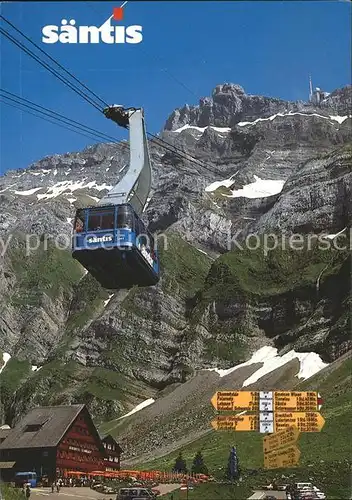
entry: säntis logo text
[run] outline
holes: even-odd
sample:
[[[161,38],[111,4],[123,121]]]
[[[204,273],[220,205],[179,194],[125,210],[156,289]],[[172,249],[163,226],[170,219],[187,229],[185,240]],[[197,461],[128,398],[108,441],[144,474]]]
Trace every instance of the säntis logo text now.
[[[112,24],[112,20],[120,22],[123,18],[123,8],[113,8],[113,15],[106,20],[100,27],[92,26],[76,26],[76,21],[72,19],[68,21],[64,18],[61,22],[61,26],[51,25],[44,26],[42,29],[42,42],[48,44],[60,43],[81,44],[87,44],[92,43],[96,44],[102,42],[108,44],[117,44],[126,43],[139,44],[143,39],[142,30],[142,26],[138,25],[132,25],[127,27],[119,25],[117,26]]]

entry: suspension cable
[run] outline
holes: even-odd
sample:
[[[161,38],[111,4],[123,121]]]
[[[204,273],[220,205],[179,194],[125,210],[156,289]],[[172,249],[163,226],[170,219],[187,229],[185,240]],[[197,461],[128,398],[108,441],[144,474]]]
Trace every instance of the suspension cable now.
[[[37,104],[29,100],[12,93],[4,89],[0,88],[0,92],[6,94],[4,97],[11,101],[15,102],[20,101],[19,103],[24,106],[28,106],[30,109],[38,108],[43,111],[40,112],[49,116],[51,115],[59,121],[63,120],[70,123],[68,125],[75,124],[72,126],[76,126],[80,128],[95,134],[105,140],[111,140],[112,142],[116,142],[115,138],[104,133],[96,130],[58,113],[54,111]]]
[[[57,120],[56,122],[54,119],[47,118],[42,114],[40,114],[39,110],[36,110],[36,113],[31,111],[19,103],[13,104],[15,103],[7,102],[3,100],[4,96],[0,96],[0,103],[1,103],[12,108],[15,108],[21,111],[36,117],[65,129],[83,136],[89,139],[93,139],[101,141],[101,138],[94,137],[93,135],[86,135],[90,132],[85,133],[80,131],[76,128],[72,128],[67,124],[61,123]]]
[[[51,68],[48,64],[44,62],[31,51],[23,45],[23,44],[2,28],[0,28],[0,33],[10,40],[13,43],[35,60],[45,68],[57,78],[70,88],[84,99],[93,106],[100,112],[102,112],[101,108],[88,97],[81,91],[73,86],[73,85]]]
[[[187,160],[204,169],[210,171],[208,172],[214,173],[213,169],[201,160],[198,159],[187,153],[181,152],[180,154],[180,149],[167,142],[155,135],[151,133],[147,132],[147,135],[155,140],[159,141],[160,142],[159,146],[173,153],[179,157],[183,159]]]
[[[61,69],[67,73],[67,74],[88,91],[101,102],[103,106],[108,106],[108,104],[95,93],[91,90],[82,82],[63,66],[46,52],[37,44],[26,35],[18,28],[2,15],[0,13],[0,18],[3,20],[28,41],[33,45],[42,53],[45,55]]]
[[[101,108],[88,96],[79,89],[75,88],[66,78],[59,74],[58,74],[56,70],[51,68],[47,63],[43,61],[29,49],[5,30],[0,27],[0,33],[2,34],[22,50],[44,67],[66,85],[101,112],[102,112]],[[179,157],[213,173],[213,169],[210,169],[208,165],[201,160],[197,159],[187,153],[182,152],[176,147],[153,134],[147,132],[148,136],[156,140],[158,145],[163,148]],[[0,14],[0,18],[4,19],[9,24],[17,31],[51,59],[54,62],[64,69],[68,74],[81,84],[81,82],[63,67],[47,54],[11,23]],[[84,85],[82,85],[86,88],[94,95],[98,97],[97,95]],[[102,103],[107,104],[102,99],[98,98]]]

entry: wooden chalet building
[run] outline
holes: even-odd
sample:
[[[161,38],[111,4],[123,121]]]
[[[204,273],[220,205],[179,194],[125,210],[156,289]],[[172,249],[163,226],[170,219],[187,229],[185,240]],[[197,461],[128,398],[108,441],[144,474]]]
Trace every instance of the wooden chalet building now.
[[[64,476],[67,471],[72,470],[86,472],[112,470],[119,470],[120,462],[121,448],[111,436],[101,438],[85,405],[34,407],[7,435],[0,445],[0,462],[5,463],[16,462],[11,471],[13,475],[20,471],[36,471],[38,476],[47,475],[50,480]]]
[[[122,451],[120,446],[111,435],[107,434],[109,435],[101,436],[101,439],[107,456],[105,459],[105,467],[106,471],[120,470],[120,462]]]

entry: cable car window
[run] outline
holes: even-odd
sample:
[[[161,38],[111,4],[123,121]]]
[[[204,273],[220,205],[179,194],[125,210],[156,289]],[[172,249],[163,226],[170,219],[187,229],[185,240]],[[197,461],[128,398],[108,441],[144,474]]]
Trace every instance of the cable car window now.
[[[150,244],[150,248],[153,254],[154,254],[154,239],[148,231],[149,240]]]
[[[136,219],[136,227],[135,231],[137,236],[145,233],[144,226],[141,220],[140,219]]]
[[[85,219],[84,215],[84,211],[78,211],[76,215],[74,229],[75,232],[80,232],[84,231],[84,221]]]
[[[138,237],[138,241],[140,246],[144,246],[146,247],[150,246],[147,244],[149,243],[148,240],[147,235],[140,233]]]
[[[90,214],[88,220],[88,231],[93,231],[101,229],[101,216],[99,215]]]
[[[114,213],[112,212],[106,212],[108,213],[104,213],[101,218],[101,229],[113,229],[114,227]]]
[[[119,208],[118,206],[117,221],[117,228],[124,228],[133,229],[133,222],[134,218],[133,213],[131,208],[127,206],[120,206]]]

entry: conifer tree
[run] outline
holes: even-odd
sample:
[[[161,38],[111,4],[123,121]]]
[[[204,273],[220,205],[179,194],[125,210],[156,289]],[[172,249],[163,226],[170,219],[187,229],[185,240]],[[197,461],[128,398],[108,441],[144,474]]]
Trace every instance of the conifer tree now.
[[[208,475],[208,470],[204,462],[204,460],[201,451],[198,451],[194,457],[192,465],[191,472],[197,474],[203,474]]]
[[[239,462],[237,454],[237,451],[235,447],[232,447],[231,452],[230,450],[228,461],[226,475],[227,479],[233,481],[237,480],[240,476],[240,471]]]
[[[176,473],[187,473],[187,468],[186,463],[182,456],[182,455],[181,451],[176,459],[173,469],[171,470]]]

